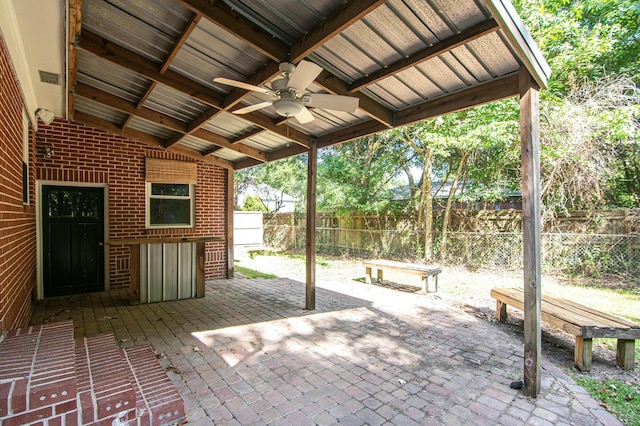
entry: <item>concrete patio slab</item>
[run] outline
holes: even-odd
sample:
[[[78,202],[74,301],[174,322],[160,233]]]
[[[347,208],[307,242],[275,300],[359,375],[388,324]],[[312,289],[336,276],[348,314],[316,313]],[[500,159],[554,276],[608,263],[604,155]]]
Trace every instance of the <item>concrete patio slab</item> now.
[[[184,398],[189,424],[358,425],[515,425],[618,425],[622,424],[557,367],[543,360],[542,394],[535,400],[508,386],[513,381],[521,379],[523,368],[522,343],[490,324],[440,300],[437,295],[411,294],[359,283],[320,282],[315,311],[304,311],[305,284],[289,279],[234,279],[207,282],[206,298],[130,306],[125,290],[52,299],[38,303],[31,324],[67,319],[74,319],[76,338],[105,332],[113,333],[122,348],[142,343],[150,344]]]

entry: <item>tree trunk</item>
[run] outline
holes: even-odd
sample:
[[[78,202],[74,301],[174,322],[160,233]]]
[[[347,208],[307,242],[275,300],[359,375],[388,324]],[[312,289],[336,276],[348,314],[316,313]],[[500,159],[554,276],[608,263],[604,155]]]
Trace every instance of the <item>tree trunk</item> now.
[[[428,150],[424,150],[424,158],[423,179],[420,212],[424,212],[423,220],[424,238],[424,256],[427,261],[431,259],[433,250],[432,232],[433,222],[433,188],[431,172],[432,172],[433,153],[430,149]]]
[[[453,202],[453,199],[457,190],[460,179],[466,167],[468,156],[468,152],[463,152],[448,196],[443,219],[440,252],[440,259],[443,260],[446,255],[446,249],[448,225],[450,220],[451,207]]]

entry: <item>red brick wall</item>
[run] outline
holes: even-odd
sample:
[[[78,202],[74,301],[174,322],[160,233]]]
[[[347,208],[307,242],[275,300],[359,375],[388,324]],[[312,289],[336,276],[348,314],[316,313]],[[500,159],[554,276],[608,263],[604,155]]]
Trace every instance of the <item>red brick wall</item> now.
[[[34,158],[33,143],[30,144],[30,164],[29,171],[30,205],[24,205],[22,198],[23,128],[23,102],[16,76],[3,39],[0,37],[0,335],[3,331],[21,327],[27,324],[31,315],[31,302],[36,280],[36,236],[34,198]],[[34,132],[30,131],[32,141]]]
[[[194,161],[189,158],[85,126],[57,119],[49,126],[40,125],[36,141],[37,158],[36,179],[63,182],[87,182],[108,184],[108,218],[109,238],[207,236],[212,235],[225,236],[225,198],[226,170],[203,162],[197,162],[198,180],[196,186],[196,227],[192,229],[167,229],[157,230],[145,229],[145,158],[149,157],[182,161]],[[110,250],[109,263],[111,288],[129,287],[129,246],[112,246]],[[226,252],[224,242],[206,244],[205,275],[206,279],[226,277]],[[53,148],[54,155],[49,158],[44,158],[45,148]]]

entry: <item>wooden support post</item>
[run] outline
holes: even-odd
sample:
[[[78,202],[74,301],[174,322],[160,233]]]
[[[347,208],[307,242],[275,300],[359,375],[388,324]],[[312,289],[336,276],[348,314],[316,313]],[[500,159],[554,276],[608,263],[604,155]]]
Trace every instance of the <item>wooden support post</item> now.
[[[305,309],[310,310],[315,310],[315,294],[316,272],[315,265],[316,259],[316,235],[315,231],[316,223],[316,190],[317,168],[317,141],[312,141],[308,154],[307,196],[306,233],[306,304]]]
[[[574,361],[576,366],[580,371],[584,372],[588,372],[591,370],[592,358],[592,338],[583,338],[579,336],[576,336],[575,342]]]
[[[384,274],[382,269],[378,269],[377,272],[377,280],[378,282],[382,282],[384,278]]]
[[[540,238],[541,222],[540,199],[540,152],[539,129],[539,91],[531,75],[525,67],[521,67],[519,74],[520,98],[520,126],[521,148],[522,189],[523,207],[522,211],[523,223],[524,313],[524,392],[526,396],[536,397],[540,394],[541,382],[540,368],[541,356],[541,297]]]
[[[229,169],[227,171],[226,194],[226,236],[225,240],[227,257],[227,267],[226,276],[229,280],[234,277],[234,212],[235,208],[234,189],[234,171]]]
[[[138,305],[140,302],[140,244],[134,244],[130,246],[130,260],[129,264],[130,274],[130,283],[129,287],[130,291],[130,303],[133,305]]]
[[[508,318],[507,309],[507,304],[497,299],[496,300],[497,305],[496,306],[497,320],[502,323],[506,323]]]
[[[617,339],[617,348],[616,365],[626,370],[631,371],[634,369],[635,340],[631,339]]]
[[[205,296],[205,242],[197,242],[196,245],[196,297],[201,298]]]

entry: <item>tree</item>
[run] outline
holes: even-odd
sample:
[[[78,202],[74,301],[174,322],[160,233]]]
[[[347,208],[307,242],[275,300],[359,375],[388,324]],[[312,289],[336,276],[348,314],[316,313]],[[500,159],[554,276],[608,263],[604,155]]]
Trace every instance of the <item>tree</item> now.
[[[545,210],[544,218],[548,221],[557,213],[580,209],[594,209],[625,204],[630,207],[638,205],[640,174],[639,139],[640,94],[629,79],[615,78],[596,81],[575,89],[562,100],[545,102],[544,107],[545,118],[542,122],[541,131],[542,153],[541,166],[543,206]]]
[[[397,174],[397,168],[393,165],[398,163],[397,153],[386,141],[385,134],[367,137],[322,149],[319,153],[318,176],[318,209],[326,211],[343,212],[377,213],[391,209],[393,180]]]

